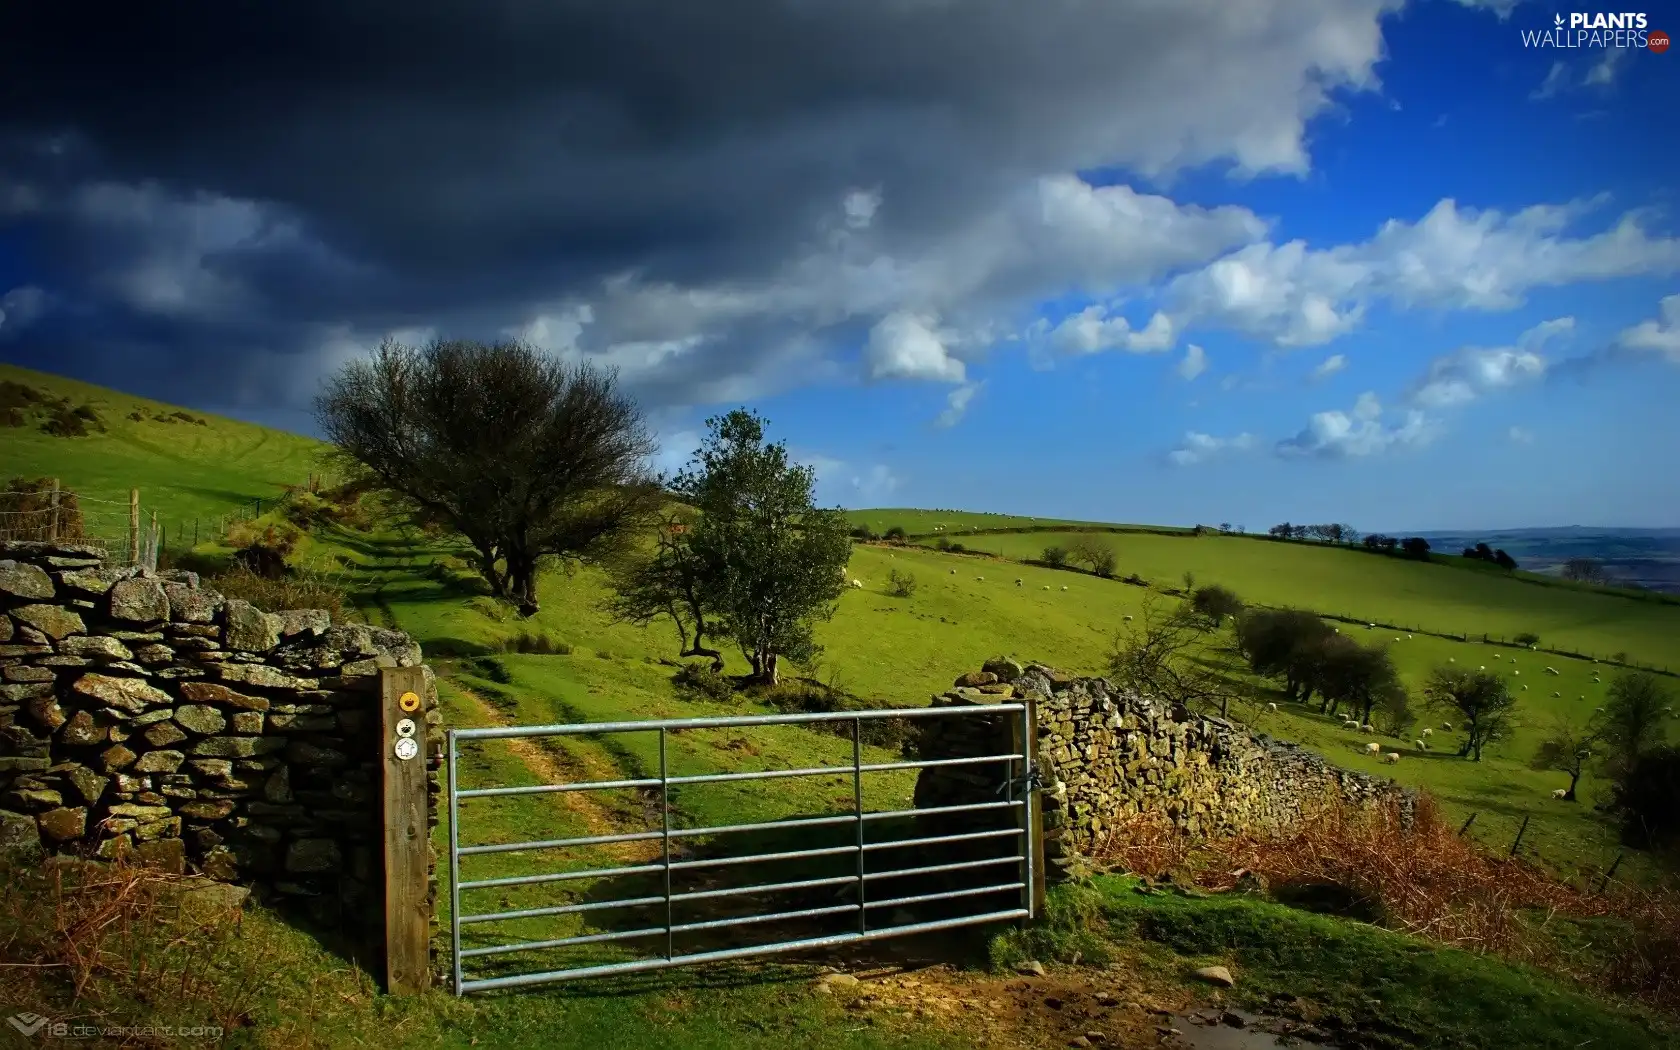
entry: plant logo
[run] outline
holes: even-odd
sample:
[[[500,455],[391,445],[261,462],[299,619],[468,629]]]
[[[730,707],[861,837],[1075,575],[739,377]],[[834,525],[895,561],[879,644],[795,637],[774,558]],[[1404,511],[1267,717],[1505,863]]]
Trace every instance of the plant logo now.
[[[24,1012],[7,1017],[7,1023],[25,1037],[32,1037],[43,1029],[50,1022],[48,1018],[28,1012]]]
[[[1552,25],[1547,28],[1519,30],[1524,47],[1568,49],[1591,48],[1638,48],[1660,53],[1667,50],[1669,38],[1667,33],[1650,29],[1648,16],[1642,12],[1581,12],[1555,13]]]

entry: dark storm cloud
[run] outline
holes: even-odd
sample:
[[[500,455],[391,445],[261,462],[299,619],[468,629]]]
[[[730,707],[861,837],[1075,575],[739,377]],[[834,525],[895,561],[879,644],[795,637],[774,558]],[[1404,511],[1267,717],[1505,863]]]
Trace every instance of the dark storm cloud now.
[[[753,304],[710,303],[685,323],[708,336],[683,350],[654,353],[662,374],[646,383],[673,398],[699,378],[735,379],[807,353],[806,340],[869,311],[845,303],[786,307],[778,282],[835,283],[796,264],[814,251],[849,189],[880,191],[881,218],[869,228],[871,252],[911,260],[925,256],[1035,178],[1109,162],[1150,171],[1226,157],[1252,169],[1299,169],[1301,123],[1321,107],[1325,85],[1363,82],[1381,46],[1375,17],[1388,0],[1104,3],[1075,0],[625,0],[459,3],[221,2],[82,6],[42,2],[11,5],[0,48],[0,221],[30,232],[26,257],[45,283],[92,304],[7,351],[42,355],[49,335],[73,345],[76,315],[87,337],[159,346],[183,368],[210,355],[287,358],[337,338],[369,339],[396,326],[492,335],[557,303],[593,298],[605,277],[634,268],[641,286],[758,288]],[[638,299],[618,314],[597,310],[590,336],[610,344],[646,310]],[[1234,218],[1194,243],[1214,252],[1253,230]],[[915,306],[957,311],[960,292],[924,287]],[[957,288],[988,289],[987,281],[931,268]],[[676,317],[645,339],[684,339]],[[997,265],[1033,273],[1033,258]]]

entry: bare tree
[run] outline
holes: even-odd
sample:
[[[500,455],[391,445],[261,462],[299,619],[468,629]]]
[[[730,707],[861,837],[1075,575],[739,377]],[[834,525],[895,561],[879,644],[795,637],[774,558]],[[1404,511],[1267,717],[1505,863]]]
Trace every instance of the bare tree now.
[[[1198,615],[1186,604],[1163,605],[1164,599],[1151,592],[1144,597],[1140,615],[1115,635],[1107,672],[1117,684],[1141,694],[1192,710],[1217,710],[1226,717],[1234,694],[1221,678],[1202,663],[1210,653]]]
[[[1606,574],[1601,562],[1589,557],[1570,558],[1563,564],[1562,575],[1564,579],[1578,582],[1593,583],[1603,583],[1606,579]]]
[[[1084,535],[1070,545],[1067,552],[1069,561],[1086,563],[1097,576],[1108,577],[1113,575],[1117,562],[1116,554],[1111,544],[1105,540],[1091,535]]]
[[[1508,736],[1515,723],[1516,697],[1510,693],[1503,679],[1493,672],[1466,670],[1442,666],[1432,671],[1424,691],[1426,697],[1434,706],[1456,713],[1466,735],[1460,754],[1480,762],[1485,747],[1496,738]]]
[[[584,364],[563,364],[519,342],[435,341],[421,350],[387,340],[371,359],[349,363],[328,379],[315,405],[318,424],[345,464],[409,509],[452,530],[475,549],[475,567],[495,595],[515,601],[523,616],[537,612],[537,574],[546,561],[602,561],[620,555],[665,501],[645,465],[657,448],[635,403],[619,392],[615,373]]]

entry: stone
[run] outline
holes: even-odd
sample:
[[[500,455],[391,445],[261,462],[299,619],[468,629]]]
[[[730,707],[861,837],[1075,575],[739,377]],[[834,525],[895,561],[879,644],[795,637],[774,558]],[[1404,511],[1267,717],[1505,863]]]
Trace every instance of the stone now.
[[[222,732],[227,727],[227,719],[220,711],[213,707],[205,705],[186,704],[176,708],[173,718],[174,722],[190,732],[207,736]]]
[[[133,850],[134,859],[141,865],[175,875],[179,875],[185,873],[185,843],[180,838],[164,838],[151,841],[138,841]]]
[[[165,584],[164,588],[167,596],[170,619],[179,623],[200,624],[212,624],[225,601],[220,594],[210,589],[191,587],[179,584]]]
[[[288,639],[300,635],[318,636],[328,631],[332,625],[329,611],[318,609],[306,609],[304,610],[286,610],[277,614],[281,621],[279,633],[284,638]]]
[[[62,655],[114,660],[130,660],[134,654],[118,640],[102,635],[92,635],[68,638],[58,644],[57,650]]]
[[[286,851],[284,865],[286,871],[295,874],[329,872],[338,870],[343,864],[338,842],[330,839],[298,839],[290,843]]]
[[[174,650],[163,644],[154,643],[142,646],[134,651],[134,659],[139,663],[146,666],[155,666],[169,663],[175,658]]]
[[[207,682],[184,682],[179,688],[182,698],[195,703],[211,703],[230,708],[253,711],[267,711],[271,704],[267,698],[252,696],[237,692],[225,686]]]
[[[86,808],[76,807],[64,807],[37,814],[36,821],[43,836],[57,844],[82,838],[86,832],[88,810]]]
[[[122,745],[118,744],[102,752],[99,758],[102,768],[108,773],[126,768],[135,761],[137,757],[135,753]]]
[[[174,773],[186,759],[184,752],[172,750],[154,750],[142,754],[133,764],[132,771],[136,773]]]
[[[234,808],[234,802],[226,799],[193,801],[179,807],[179,813],[184,817],[195,819],[214,820],[223,818],[231,814]]]
[[[240,873],[237,859],[234,853],[225,847],[218,845],[206,849],[198,866],[201,873],[211,879],[228,882],[239,878]]]
[[[968,672],[955,679],[953,687],[965,687],[976,688],[997,683],[998,679],[997,675],[989,671],[982,671],[978,672]]]
[[[277,689],[312,689],[316,687],[315,680],[291,676],[264,664],[238,664],[222,663],[214,665],[213,672],[217,678],[225,682]]]
[[[1233,987],[1236,983],[1231,973],[1226,967],[1219,965],[1200,967],[1193,972],[1193,976],[1204,981],[1228,988]]]
[[[14,638],[14,627],[12,621],[4,615],[0,615],[0,643],[7,642],[11,642]]]
[[[126,860],[133,855],[133,841],[132,836],[126,833],[118,833],[101,841],[96,849],[95,854],[100,859],[110,861],[117,861]]]
[[[50,768],[62,777],[83,801],[91,806],[100,800],[108,783],[107,778],[95,773],[82,765],[74,763],[66,763]]]
[[[158,581],[146,579],[128,579],[117,582],[109,592],[109,614],[112,619],[133,622],[152,622],[168,620],[170,616],[170,605],[162,586]]]
[[[161,721],[146,728],[140,735],[153,747],[163,748],[187,739],[187,734],[179,727],[168,721]]]
[[[280,619],[258,609],[249,602],[235,599],[227,601],[223,609],[223,629],[222,642],[228,649],[252,652],[266,652],[279,644],[281,623]]]
[[[61,573],[59,577],[61,584],[69,590],[96,597],[105,595],[114,583],[128,576],[127,570],[114,567],[102,567],[95,566],[75,569]]]
[[[233,732],[239,734],[261,735],[264,731],[264,716],[261,712],[249,711],[240,711],[232,714],[230,720]]]
[[[51,599],[56,595],[52,579],[43,569],[28,563],[7,559],[0,561],[0,593],[23,599]]]
[[[290,804],[294,799],[290,784],[290,767],[282,766],[268,777],[263,786],[263,798],[270,804]]]
[[[6,667],[0,671],[0,675],[5,681],[15,683],[30,683],[51,682],[55,680],[55,675],[49,668],[36,666],[22,665]]]
[[[79,710],[72,713],[58,733],[59,740],[65,744],[75,746],[88,746],[109,741],[109,725],[96,720],[93,714],[86,711]]]
[[[340,751],[324,747],[300,740],[294,740],[285,748],[288,761],[301,765],[313,765],[334,766],[346,764],[349,760],[347,755]]]
[[[150,704],[168,704],[172,699],[167,693],[140,680],[114,677],[95,673],[88,673],[79,678],[72,688],[77,693],[103,702],[113,707],[133,713],[140,713]]]
[[[35,819],[27,815],[0,809],[0,856],[4,856],[16,863],[27,866],[33,866],[45,860],[46,852],[42,845],[40,833]]]
[[[1013,659],[999,657],[986,661],[983,667],[983,672],[992,674],[996,677],[992,680],[1007,683],[1012,683],[1019,679],[1024,672],[1022,665]]]
[[[163,806],[152,806],[129,803],[121,803],[110,807],[108,812],[112,817],[131,819],[140,823],[149,823],[167,820],[172,816],[171,810]]]
[[[201,740],[194,745],[192,753],[199,757],[247,758],[255,755],[275,752],[286,748],[286,742],[281,739],[257,737],[213,736]]]
[[[20,703],[52,697],[54,690],[52,683],[21,683],[15,684],[0,685],[0,703]]]
[[[11,790],[0,796],[0,804],[12,809],[35,812],[60,806],[63,802],[62,796],[58,791],[42,788],[30,789],[26,788]]]
[[[229,885],[225,882],[192,880],[178,889],[174,899],[181,916],[191,922],[202,924],[230,918],[242,908],[252,891],[246,887]],[[237,875],[231,868],[223,877],[204,870],[212,878],[231,878]],[[231,862],[231,855],[224,850],[222,854]]]
[[[233,763],[228,759],[205,758],[194,758],[189,761],[190,767],[206,776],[215,777],[232,777],[234,770]]]
[[[1014,968],[1016,973],[1024,975],[1041,977],[1046,975],[1046,970],[1043,964],[1035,959],[1017,964]]]
[[[61,606],[45,604],[31,604],[16,607],[10,610],[11,616],[18,621],[29,625],[56,642],[70,635],[84,632],[86,627],[81,617]]]

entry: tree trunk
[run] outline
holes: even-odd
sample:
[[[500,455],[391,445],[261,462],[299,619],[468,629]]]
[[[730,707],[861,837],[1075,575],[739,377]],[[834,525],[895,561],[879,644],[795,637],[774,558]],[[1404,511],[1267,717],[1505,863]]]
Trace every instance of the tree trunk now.
[[[771,653],[767,655],[766,664],[766,672],[767,684],[773,687],[779,683],[779,661],[776,653]]]
[[[522,554],[508,554],[507,559],[507,573],[509,597],[515,602],[521,617],[529,617],[536,614],[539,610],[536,594],[536,569],[534,560]]]
[[[1576,801],[1576,790],[1578,782],[1582,774],[1581,770],[1576,770],[1571,773],[1571,780],[1564,796],[1564,801]]]

